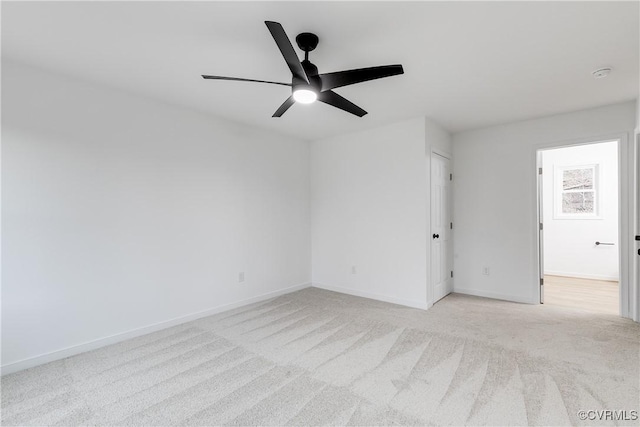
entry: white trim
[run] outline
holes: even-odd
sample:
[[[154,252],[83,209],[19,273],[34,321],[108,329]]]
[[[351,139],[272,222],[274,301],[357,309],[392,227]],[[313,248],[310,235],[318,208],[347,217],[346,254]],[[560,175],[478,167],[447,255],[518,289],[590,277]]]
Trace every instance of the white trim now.
[[[632,260],[630,267],[630,277],[631,283],[636,285],[630,287],[630,294],[631,298],[630,307],[630,316],[635,322],[640,322],[640,253],[636,253],[640,248],[640,242],[635,241],[635,236],[640,234],[640,185],[638,181],[640,180],[640,128],[636,128],[635,139],[632,135],[632,141],[629,147],[630,169],[631,185],[630,191],[632,195],[632,200],[630,210],[633,233],[633,237],[630,242],[630,248]],[[639,107],[637,113],[640,114],[640,96],[637,101]],[[640,116],[637,124],[640,126]]]
[[[452,159],[452,155],[449,153],[443,150],[437,148],[431,147],[431,153],[434,153],[442,157],[446,158],[451,161]]]
[[[608,281],[612,281],[619,282],[619,276],[595,275],[586,274],[582,273],[564,272],[552,271],[545,271],[545,275],[566,277],[573,278],[578,278],[595,280]]]
[[[619,203],[620,217],[619,236],[620,284],[619,288],[620,292],[620,317],[633,318],[635,304],[633,297],[639,284],[631,282],[634,276],[633,268],[634,262],[633,238],[632,234],[634,226],[633,224],[634,212],[634,189],[635,185],[633,181],[633,145],[632,136],[630,139],[628,134],[623,134],[619,140],[618,158],[619,164]]]
[[[142,327],[76,345],[18,361],[1,366],[1,374],[4,375],[65,358],[133,338],[205,317],[254,303],[259,302],[306,288],[310,287],[312,283],[304,283],[232,303],[222,305]]]
[[[421,301],[409,300],[385,295],[362,291],[314,282],[312,283],[312,287],[350,295],[376,300],[414,308],[426,310],[428,307],[428,303]]]
[[[455,293],[475,296],[488,298],[501,300],[518,303],[531,304],[538,304],[539,302],[534,299],[529,298],[525,298],[521,296],[517,295],[511,295],[480,290],[468,288],[464,288],[454,287],[453,292]]]

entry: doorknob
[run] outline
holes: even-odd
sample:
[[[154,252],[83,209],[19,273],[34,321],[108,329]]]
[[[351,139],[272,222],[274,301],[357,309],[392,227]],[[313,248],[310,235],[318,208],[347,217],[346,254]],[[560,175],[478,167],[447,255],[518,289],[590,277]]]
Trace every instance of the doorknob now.
[[[433,234],[433,239],[439,238],[439,234]]]

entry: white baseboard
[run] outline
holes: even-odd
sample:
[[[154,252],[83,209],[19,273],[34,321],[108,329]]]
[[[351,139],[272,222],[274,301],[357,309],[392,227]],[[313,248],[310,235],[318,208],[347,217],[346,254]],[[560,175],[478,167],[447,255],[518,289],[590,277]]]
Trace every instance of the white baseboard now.
[[[1,375],[4,375],[65,358],[133,338],[205,317],[286,294],[309,287],[312,283],[304,283],[232,303],[226,304],[153,324],[76,345],[37,356],[6,364],[0,367]]]
[[[466,288],[454,287],[453,292],[456,293],[489,298],[503,300],[513,302],[529,304],[537,304],[539,301],[534,301],[530,298],[520,296],[491,292],[486,292],[488,291]]]
[[[609,281],[619,281],[619,277],[615,276],[600,275],[596,275],[577,273],[564,272],[550,271],[545,271],[545,275],[568,277],[588,279],[596,280]]]
[[[426,302],[424,302],[399,298],[357,290],[313,282],[312,287],[318,288],[336,292],[371,299],[400,305],[415,308],[426,310],[428,306]]]

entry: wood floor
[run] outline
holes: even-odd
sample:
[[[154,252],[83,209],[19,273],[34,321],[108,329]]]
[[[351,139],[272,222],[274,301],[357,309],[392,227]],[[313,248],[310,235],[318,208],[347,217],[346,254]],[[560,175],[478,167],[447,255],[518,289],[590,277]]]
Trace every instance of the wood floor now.
[[[579,278],[545,275],[544,284],[544,303],[550,305],[567,307],[601,313],[619,315],[619,299],[618,282],[584,279]]]

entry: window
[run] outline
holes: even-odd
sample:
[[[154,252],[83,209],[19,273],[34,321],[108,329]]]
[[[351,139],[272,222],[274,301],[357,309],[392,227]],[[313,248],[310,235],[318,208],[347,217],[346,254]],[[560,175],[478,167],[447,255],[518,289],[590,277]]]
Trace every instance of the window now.
[[[556,194],[555,201],[555,218],[559,218],[576,219],[580,218],[587,219],[599,218],[598,205],[598,194],[597,194],[599,175],[599,165],[587,165],[585,166],[567,166],[557,167],[555,173],[555,190]]]

